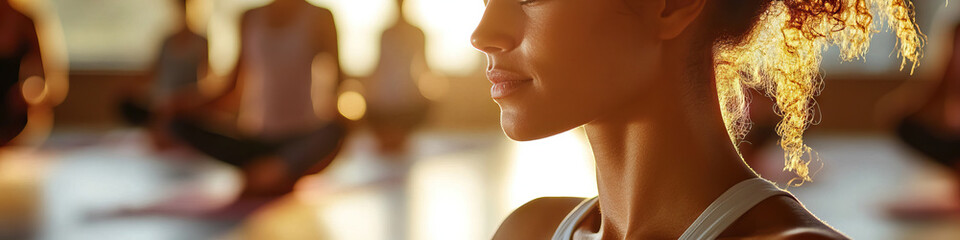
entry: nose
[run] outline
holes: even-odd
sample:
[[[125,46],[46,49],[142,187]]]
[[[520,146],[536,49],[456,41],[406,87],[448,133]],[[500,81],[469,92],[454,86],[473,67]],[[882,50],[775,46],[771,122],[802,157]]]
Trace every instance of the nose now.
[[[476,28],[471,37],[471,42],[473,47],[485,53],[489,54],[505,52],[512,50],[517,46],[517,34],[513,28],[521,24],[511,22],[511,14],[496,3],[501,1],[490,1],[477,28]]]

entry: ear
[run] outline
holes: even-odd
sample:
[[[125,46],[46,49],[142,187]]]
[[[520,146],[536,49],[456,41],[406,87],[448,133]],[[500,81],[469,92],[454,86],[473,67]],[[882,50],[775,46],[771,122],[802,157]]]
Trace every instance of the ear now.
[[[660,4],[658,4],[661,8],[659,20],[660,26],[659,37],[664,40],[668,39],[672,39],[676,37],[689,27],[694,20],[698,18],[706,4],[706,0],[660,0]]]

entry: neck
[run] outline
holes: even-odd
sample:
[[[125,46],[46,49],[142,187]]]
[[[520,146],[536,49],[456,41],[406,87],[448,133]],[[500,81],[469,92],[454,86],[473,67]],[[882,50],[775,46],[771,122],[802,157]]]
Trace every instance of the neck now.
[[[193,35],[194,33],[188,26],[184,24],[177,27],[177,31],[173,34],[176,36],[181,37]]]
[[[182,11],[181,13],[180,11],[180,20],[176,22],[175,29],[175,33],[173,34],[177,35],[181,34],[184,32],[189,32],[190,30],[188,24],[189,26],[188,19],[186,13],[186,11]]]
[[[697,84],[713,84],[713,74],[704,74],[706,79],[685,79],[683,75],[675,74],[657,79],[658,89],[666,89],[639,99],[622,109],[644,109],[640,111],[625,111],[598,119],[585,126],[596,159],[600,207],[602,214],[602,231],[604,239],[625,239],[676,238],[720,195],[730,187],[743,180],[757,176],[743,162],[729,139],[721,118],[714,87],[693,87]],[[672,69],[663,72],[682,73],[684,69]],[[673,66],[684,66],[684,64],[669,64]],[[703,71],[712,71],[711,67]]]
[[[303,0],[274,0],[273,4],[284,5],[296,5],[304,3],[307,3]]]

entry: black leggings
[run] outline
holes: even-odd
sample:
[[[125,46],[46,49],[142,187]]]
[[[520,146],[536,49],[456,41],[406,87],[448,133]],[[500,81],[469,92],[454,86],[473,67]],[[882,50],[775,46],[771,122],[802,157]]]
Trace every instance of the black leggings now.
[[[262,157],[273,156],[280,157],[287,164],[289,177],[297,177],[310,173],[306,172],[313,167],[330,164],[322,161],[332,159],[332,155],[337,153],[347,131],[344,125],[335,121],[312,130],[277,140],[269,140],[252,137],[235,137],[228,134],[219,133],[204,127],[199,122],[186,118],[176,118],[166,128],[176,139],[209,156],[225,163],[238,167],[242,167]],[[152,117],[152,112],[141,105],[129,100],[121,101],[120,111],[126,121],[131,124],[141,126],[147,124]]]
[[[242,167],[259,158],[269,156],[278,156],[286,162],[290,176],[303,176],[312,167],[319,164],[337,151],[342,140],[346,133],[345,127],[338,123],[331,123],[312,131],[278,140],[265,140],[254,138],[233,137],[215,132],[205,128],[194,122],[184,119],[177,119],[170,125],[170,130],[177,139],[186,143],[197,150],[221,161],[238,167]]]
[[[19,135],[26,125],[28,120],[27,109],[27,105],[15,84],[8,88],[4,85],[0,90],[0,113],[0,147],[5,145],[14,138]]]

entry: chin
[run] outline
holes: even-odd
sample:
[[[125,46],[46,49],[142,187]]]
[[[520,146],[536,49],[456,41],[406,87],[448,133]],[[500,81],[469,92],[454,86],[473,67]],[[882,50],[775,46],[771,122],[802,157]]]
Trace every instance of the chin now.
[[[501,126],[505,134],[511,139],[517,141],[527,141],[540,139],[555,135],[570,129],[545,129],[544,127],[551,124],[538,123],[538,121],[533,121],[526,119],[519,118],[518,116],[502,113],[501,116]]]
[[[526,134],[516,129],[510,127],[506,125],[502,125],[502,128],[505,134],[511,139],[517,141],[527,141],[536,140],[541,138],[543,137],[533,137],[529,134]]]

